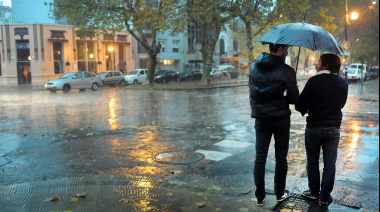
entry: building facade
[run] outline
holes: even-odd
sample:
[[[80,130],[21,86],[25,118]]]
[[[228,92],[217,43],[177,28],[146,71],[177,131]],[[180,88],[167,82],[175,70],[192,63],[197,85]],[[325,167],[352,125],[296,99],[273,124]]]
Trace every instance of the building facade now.
[[[47,80],[55,79],[68,72],[87,71],[98,73],[109,70],[119,70],[125,73],[135,68],[134,44],[134,40],[124,31],[113,34],[96,36],[94,33],[86,33],[88,35],[79,37],[76,28],[66,25],[44,24],[7,24],[0,26],[0,86],[29,84],[38,85],[43,85]]]
[[[12,23],[12,8],[8,6],[4,6],[3,3],[3,1],[1,1],[0,4],[0,24],[3,24]]]
[[[183,70],[184,64],[184,34],[180,33],[176,36],[171,36],[167,30],[166,32],[157,34],[157,46],[159,42],[161,45],[161,50],[157,57],[157,64],[156,69],[159,70],[174,69],[180,72]],[[137,42],[135,48],[137,49],[136,54],[136,67],[142,69],[147,69],[149,66],[149,57],[147,52],[145,48]],[[151,34],[147,33],[146,35],[147,37],[148,43],[152,44],[152,39]]]

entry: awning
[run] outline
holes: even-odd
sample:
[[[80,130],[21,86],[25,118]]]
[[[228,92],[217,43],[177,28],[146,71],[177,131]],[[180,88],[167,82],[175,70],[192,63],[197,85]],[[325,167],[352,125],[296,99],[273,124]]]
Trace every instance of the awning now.
[[[48,41],[53,42],[68,42],[68,40],[66,39],[48,39]]]

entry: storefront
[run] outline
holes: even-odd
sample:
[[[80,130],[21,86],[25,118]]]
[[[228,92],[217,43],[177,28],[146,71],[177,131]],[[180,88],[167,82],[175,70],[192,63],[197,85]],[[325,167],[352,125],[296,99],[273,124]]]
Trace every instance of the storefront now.
[[[129,70],[135,69],[134,50],[133,39],[125,31],[107,35],[95,36],[95,33],[88,33],[84,36],[78,37],[76,28],[64,25],[38,24],[9,24],[5,25],[0,25],[0,86],[29,84],[38,85],[43,85],[46,81],[58,78],[66,72],[89,71],[97,74],[104,71],[111,70],[118,70],[125,73]]]

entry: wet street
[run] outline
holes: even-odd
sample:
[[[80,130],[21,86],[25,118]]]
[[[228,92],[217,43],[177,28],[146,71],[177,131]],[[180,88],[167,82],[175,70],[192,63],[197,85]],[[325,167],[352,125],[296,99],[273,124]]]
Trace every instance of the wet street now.
[[[253,195],[253,166],[255,154],[255,142],[254,119],[250,119],[250,110],[248,98],[248,86],[234,88],[194,91],[159,91],[133,90],[121,88],[105,88],[96,92],[90,91],[52,94],[47,91],[9,91],[0,93],[0,185],[4,185],[64,178],[99,175],[140,175],[158,176],[165,180],[181,183],[195,182],[215,185],[233,191]],[[335,198],[360,203],[367,209],[379,210],[379,81],[375,80],[362,84],[349,84],[349,98],[344,111],[344,118],[341,131],[335,188],[332,194]],[[306,156],[304,141],[304,132],[307,121],[293,108],[290,147],[288,158],[289,166],[287,182],[287,189],[294,193],[307,189]],[[267,189],[273,189],[274,165],[274,146],[272,142],[267,162],[266,185]],[[156,159],[159,153],[167,153],[159,156],[173,155],[172,165]],[[198,155],[194,153],[202,153],[205,158],[195,163]],[[301,90],[306,81],[299,81]]]

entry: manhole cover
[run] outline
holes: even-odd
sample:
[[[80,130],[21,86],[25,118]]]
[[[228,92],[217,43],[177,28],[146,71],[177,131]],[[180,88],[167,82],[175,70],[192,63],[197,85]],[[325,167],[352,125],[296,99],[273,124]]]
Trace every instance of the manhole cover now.
[[[277,212],[300,211],[304,212],[305,211],[320,212],[324,212],[328,211],[327,205],[319,205],[318,201],[306,199],[301,199],[289,197],[288,199],[277,205],[273,211]]]
[[[173,164],[178,165],[185,165],[197,162],[203,159],[204,159],[204,155],[200,153],[188,152],[179,151],[173,152],[175,151],[171,152],[166,152],[160,153],[154,156],[154,160],[159,163]]]

